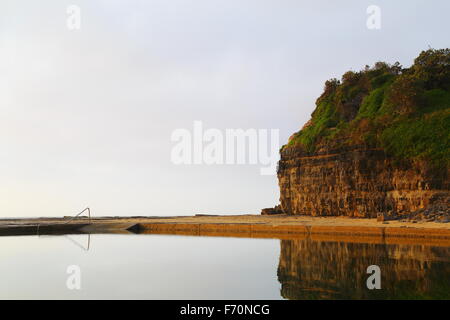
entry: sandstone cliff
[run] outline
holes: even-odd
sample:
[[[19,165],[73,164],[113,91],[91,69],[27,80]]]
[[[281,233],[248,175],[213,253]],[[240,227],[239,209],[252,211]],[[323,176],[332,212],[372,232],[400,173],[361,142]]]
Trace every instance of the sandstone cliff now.
[[[427,207],[438,199],[449,198],[450,182],[450,49],[423,51],[410,68],[404,69],[398,64],[377,63],[374,67],[358,72],[347,72],[342,78],[342,82],[335,79],[326,82],[324,93],[317,99],[316,108],[309,122],[289,139],[289,143],[282,148],[278,171],[281,212],[319,216],[340,215],[363,217],[375,217],[380,214],[394,216],[410,213]],[[448,202],[444,202],[443,213],[449,215]]]
[[[313,155],[304,154],[301,149],[290,148],[281,152],[281,159],[278,172],[281,206],[284,212],[292,214],[299,214],[319,216],[336,215],[363,217],[376,217],[379,212],[394,216],[400,214],[407,214],[416,210],[426,207],[442,194],[448,192],[450,186],[448,175],[438,171],[433,171],[426,162],[398,164],[394,159],[385,154],[383,150],[356,147],[352,149],[324,150]]]

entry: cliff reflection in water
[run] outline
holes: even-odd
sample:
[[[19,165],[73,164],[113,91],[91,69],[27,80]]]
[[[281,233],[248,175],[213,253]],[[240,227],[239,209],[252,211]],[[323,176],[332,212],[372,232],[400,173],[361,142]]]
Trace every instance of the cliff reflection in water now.
[[[317,241],[307,240],[281,240],[281,247],[278,271],[278,279],[281,284],[281,295],[288,299],[394,299],[417,298],[450,299],[450,247],[425,246],[421,245],[361,243]],[[365,272],[369,265],[378,265],[381,270],[381,290],[368,290],[366,284],[366,280],[370,275]]]

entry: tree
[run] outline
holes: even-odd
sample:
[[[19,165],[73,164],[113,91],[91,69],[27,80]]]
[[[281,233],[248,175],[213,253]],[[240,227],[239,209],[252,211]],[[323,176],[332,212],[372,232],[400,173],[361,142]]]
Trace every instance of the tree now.
[[[424,51],[414,60],[414,64],[411,69],[411,71],[416,79],[422,82],[425,89],[427,90],[435,88],[440,88],[446,90],[450,90],[450,48],[436,50],[432,49]]]

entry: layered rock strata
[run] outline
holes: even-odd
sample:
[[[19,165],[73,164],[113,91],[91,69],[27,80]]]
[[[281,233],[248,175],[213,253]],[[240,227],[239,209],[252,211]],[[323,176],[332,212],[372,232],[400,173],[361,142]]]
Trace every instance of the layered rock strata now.
[[[432,204],[434,199],[449,195],[450,184],[448,178],[450,174],[447,170],[435,170],[425,162],[409,162],[400,163],[396,160],[386,155],[384,151],[379,149],[369,149],[362,146],[354,146],[350,148],[332,149],[322,148],[314,154],[304,152],[301,148],[289,147],[282,150],[278,170],[278,175],[280,194],[281,211],[288,214],[299,215],[329,216],[374,217],[381,213],[388,216],[396,216],[406,214],[427,207]]]

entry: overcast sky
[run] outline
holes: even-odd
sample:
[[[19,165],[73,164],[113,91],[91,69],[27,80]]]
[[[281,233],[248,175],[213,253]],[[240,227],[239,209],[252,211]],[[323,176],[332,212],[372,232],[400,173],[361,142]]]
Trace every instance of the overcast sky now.
[[[279,129],[281,145],[307,121],[327,79],[340,76],[347,70],[358,70],[377,61],[399,62],[408,67],[423,49],[449,47],[450,1],[400,1],[200,0],[88,0],[84,1],[42,0],[1,0],[0,5],[0,217],[72,215],[88,205],[95,215],[184,215],[198,213],[223,214],[258,213],[261,208],[277,205],[279,196],[276,176],[261,176],[259,165],[176,165],[171,162],[172,132],[180,127],[192,130],[194,120],[201,120],[205,128]],[[366,8],[373,3],[381,8],[381,30],[368,30]],[[73,4],[81,8],[81,30],[67,29],[67,7]]]

